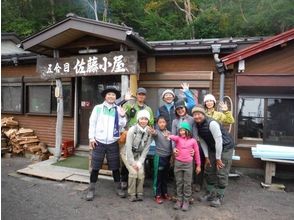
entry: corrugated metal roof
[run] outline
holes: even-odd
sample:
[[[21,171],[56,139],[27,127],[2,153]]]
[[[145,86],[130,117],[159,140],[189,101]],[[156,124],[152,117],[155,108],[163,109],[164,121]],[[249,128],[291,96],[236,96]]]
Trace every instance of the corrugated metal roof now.
[[[294,38],[294,29],[290,29],[292,30],[287,31],[275,36],[269,38],[263,41],[246,48],[226,56],[221,59],[224,63],[225,65],[229,65],[249,57],[255,55],[264,51],[282,44],[293,40]]]

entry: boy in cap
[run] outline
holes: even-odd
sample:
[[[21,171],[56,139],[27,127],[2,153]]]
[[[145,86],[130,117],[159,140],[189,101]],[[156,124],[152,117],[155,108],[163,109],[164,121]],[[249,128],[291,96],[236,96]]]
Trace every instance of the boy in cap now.
[[[230,169],[232,163],[232,159],[234,144],[233,139],[227,131],[216,121],[206,116],[205,109],[201,106],[197,106],[192,109],[193,116],[198,133],[199,138],[205,157],[205,172],[207,184],[206,187],[206,194],[198,198],[199,201],[211,201],[210,205],[213,207],[217,207],[221,206],[223,202],[224,194],[226,188],[228,184],[228,177]]]
[[[116,99],[121,96],[120,92],[114,87],[107,87],[101,94],[104,98],[104,102],[95,106],[91,114],[89,121],[89,146],[93,149],[92,154],[92,170],[90,176],[90,184],[88,192],[86,196],[87,201],[93,200],[95,192],[95,188],[98,177],[99,170],[101,169],[104,159],[105,155],[106,155],[108,166],[110,170],[112,170],[116,190],[117,194],[121,194],[120,171],[119,172],[120,164],[119,151],[118,140],[120,136],[120,132],[122,128],[126,125],[126,121],[125,112],[121,107],[115,104]]]

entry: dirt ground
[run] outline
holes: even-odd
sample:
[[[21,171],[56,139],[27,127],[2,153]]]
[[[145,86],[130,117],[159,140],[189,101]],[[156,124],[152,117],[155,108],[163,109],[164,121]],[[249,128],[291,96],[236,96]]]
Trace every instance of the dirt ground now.
[[[195,202],[188,212],[172,210],[173,202],[167,202],[161,205],[157,205],[152,198],[151,179],[147,180],[145,185],[145,201],[132,203],[125,199],[118,198],[115,194],[113,188],[113,182],[108,180],[100,180],[97,187],[96,198],[91,203],[84,200],[86,192],[87,184],[83,184],[71,182],[59,182],[41,179],[18,174],[16,172],[17,169],[23,168],[30,164],[29,160],[25,158],[16,158],[2,159],[1,164],[1,217],[5,220],[29,220],[76,219],[81,219],[85,220],[90,219],[132,219],[136,220],[151,219],[159,219],[163,220],[176,219],[241,219],[252,220],[256,219],[260,220],[265,219],[294,219],[294,180],[277,180],[286,185],[286,192],[274,192],[261,188],[260,184],[262,177],[252,175],[250,176],[243,175],[236,179],[230,179],[230,183],[225,196],[225,204],[220,208],[213,208],[204,203]],[[199,195],[194,192],[195,199]]]

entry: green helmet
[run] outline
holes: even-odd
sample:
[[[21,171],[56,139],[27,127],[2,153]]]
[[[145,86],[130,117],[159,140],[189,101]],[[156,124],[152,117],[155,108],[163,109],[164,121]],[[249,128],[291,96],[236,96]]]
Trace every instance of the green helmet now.
[[[189,123],[187,122],[181,122],[179,128],[180,129],[184,129],[190,132],[191,132],[191,127]]]

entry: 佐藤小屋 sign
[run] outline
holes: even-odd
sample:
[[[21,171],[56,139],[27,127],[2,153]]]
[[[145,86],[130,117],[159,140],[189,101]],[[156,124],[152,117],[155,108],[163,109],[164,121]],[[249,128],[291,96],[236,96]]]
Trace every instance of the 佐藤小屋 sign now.
[[[37,71],[43,79],[48,79],[66,77],[88,76],[95,75],[106,75],[129,74],[137,74],[137,52],[133,51],[118,51],[116,52],[112,52],[108,54],[90,55],[77,56],[73,57],[57,58],[53,58],[39,57],[37,60]]]

